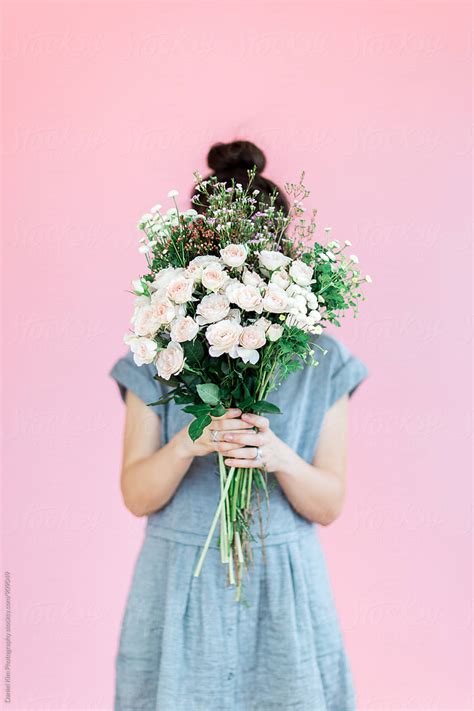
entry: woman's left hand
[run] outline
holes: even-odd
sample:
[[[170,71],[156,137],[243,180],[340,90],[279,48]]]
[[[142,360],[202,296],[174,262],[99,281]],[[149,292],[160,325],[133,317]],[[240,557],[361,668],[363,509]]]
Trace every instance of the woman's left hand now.
[[[264,469],[269,472],[278,470],[288,446],[271,431],[268,418],[250,413],[245,413],[240,416],[242,420],[254,426],[256,430],[237,432],[223,432],[220,439],[221,444],[216,448],[225,456],[225,464],[230,467]]]

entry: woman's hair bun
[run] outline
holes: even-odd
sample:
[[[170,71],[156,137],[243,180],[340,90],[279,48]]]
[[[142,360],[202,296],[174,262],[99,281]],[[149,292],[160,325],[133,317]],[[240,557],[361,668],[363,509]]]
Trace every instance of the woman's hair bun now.
[[[254,144],[248,141],[239,140],[228,143],[217,143],[213,145],[209,151],[207,158],[208,165],[216,174],[237,169],[250,169],[255,165],[258,173],[263,172],[266,164],[266,159],[264,153]]]

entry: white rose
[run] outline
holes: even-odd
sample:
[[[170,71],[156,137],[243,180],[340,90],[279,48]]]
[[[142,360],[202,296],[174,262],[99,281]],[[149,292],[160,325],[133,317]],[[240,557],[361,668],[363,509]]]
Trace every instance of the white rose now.
[[[242,282],[246,285],[260,286],[260,285],[264,284],[264,280],[262,278],[257,272],[245,269],[242,275]]]
[[[178,276],[178,277],[169,282],[166,289],[166,294],[170,300],[178,304],[182,304],[191,300],[194,286],[193,281],[185,276]]]
[[[315,310],[311,310],[308,315],[311,320],[315,323],[320,321],[321,319],[321,315],[319,311]]]
[[[287,265],[291,262],[291,258],[288,257],[277,251],[266,250],[262,250],[259,254],[259,261],[262,266],[270,271],[273,271]]]
[[[270,280],[270,282],[275,284],[283,289],[287,289],[291,283],[289,275],[285,270],[279,269],[272,273]]]
[[[235,268],[241,267],[244,263],[246,259],[248,250],[245,244],[231,243],[224,248],[220,250],[221,257],[223,261],[226,265],[230,267]]]
[[[191,260],[187,268],[187,273],[191,275],[195,280],[201,280],[202,271],[205,267],[212,263],[220,263],[219,257],[212,255],[200,255]]]
[[[180,343],[170,342],[165,349],[159,351],[156,361],[157,374],[164,379],[167,380],[173,375],[179,374],[182,370],[184,366],[184,353]]]
[[[269,284],[263,299],[263,309],[271,313],[282,313],[288,310],[288,303],[289,301],[286,292],[275,284]]]
[[[255,321],[253,325],[263,329],[265,331],[267,331],[271,324],[271,321],[267,319],[264,317],[260,317],[259,319]]]
[[[211,263],[203,269],[201,278],[203,287],[209,290],[215,292],[223,288],[226,283],[229,279],[228,275],[220,264]]]
[[[271,324],[266,334],[266,335],[268,339],[269,340],[273,342],[277,341],[282,336],[284,328],[279,324]]]
[[[188,316],[176,319],[172,322],[170,330],[171,338],[173,341],[180,342],[190,341],[195,337],[199,330],[199,326],[193,318]]]
[[[286,292],[289,297],[292,297],[299,294],[303,294],[306,295],[308,291],[304,288],[300,286],[295,283],[291,283],[287,289]]]
[[[289,269],[289,273],[295,283],[301,286],[309,286],[313,279],[313,268],[300,260],[294,260]]]
[[[234,291],[231,300],[237,304],[242,309],[246,311],[254,311],[261,314],[263,301],[259,290],[257,287],[250,285],[243,285]]]
[[[146,305],[150,304],[150,298],[144,295],[136,296],[134,303],[134,310],[130,321],[133,325],[139,312],[142,307]]]
[[[200,324],[207,324],[216,322],[221,320],[229,314],[230,302],[226,295],[220,294],[211,294],[203,297],[203,298],[197,307],[197,314],[196,321]]]
[[[151,298],[151,303],[153,307],[160,324],[161,325],[170,323],[176,315],[176,308],[166,296],[162,296],[160,292],[155,292]]]
[[[244,327],[240,334],[239,342],[241,346],[247,349],[257,349],[262,347],[266,344],[265,331],[261,328],[254,325],[251,325]]]
[[[239,346],[238,346],[236,350],[236,357],[240,357],[245,363],[249,363],[256,364],[260,358],[258,350],[254,349],[249,349]]]
[[[318,300],[316,296],[313,292],[309,291],[306,295],[307,303],[309,308],[312,309],[317,309],[319,304]]]
[[[134,318],[134,331],[137,336],[153,336],[159,329],[162,324],[154,304],[149,303],[139,308]]]
[[[139,366],[152,363],[156,355],[157,349],[157,345],[154,340],[146,337],[137,337],[127,333],[123,340],[128,344],[133,355],[133,359],[136,365]]]
[[[158,291],[164,291],[170,282],[177,277],[183,275],[186,270],[183,268],[167,267],[167,268],[160,270],[155,276],[153,283],[153,287]]]
[[[232,357],[236,357],[237,353],[236,349],[239,342],[240,334],[242,330],[242,326],[232,319],[225,319],[210,325],[206,330],[206,338],[210,344],[209,353],[212,357],[217,357],[225,353],[229,353]]]
[[[230,278],[225,286],[225,294],[232,303],[234,300],[234,296],[237,290],[239,290],[242,286],[242,282],[238,279],[234,278]]]
[[[296,308],[301,312],[306,314],[307,308],[307,302],[305,296],[299,294],[294,297],[293,298],[293,303]]]

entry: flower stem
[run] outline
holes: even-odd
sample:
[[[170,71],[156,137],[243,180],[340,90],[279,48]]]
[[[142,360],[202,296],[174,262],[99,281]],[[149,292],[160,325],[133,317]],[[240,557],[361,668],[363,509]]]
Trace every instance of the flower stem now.
[[[231,467],[218,505],[203,549],[194,573],[194,577],[198,577],[200,573],[216,527],[218,522],[223,505],[234,476],[235,468]]]

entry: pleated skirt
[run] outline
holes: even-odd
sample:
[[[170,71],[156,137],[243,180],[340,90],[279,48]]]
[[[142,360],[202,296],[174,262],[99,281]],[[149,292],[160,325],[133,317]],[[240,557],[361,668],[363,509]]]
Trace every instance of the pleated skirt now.
[[[115,663],[116,673],[114,711],[354,711],[356,704],[353,682],[322,549],[313,526],[290,540],[254,548],[254,565],[245,579],[241,603],[235,602],[235,588],[226,585],[226,571],[217,548],[210,548],[199,578],[193,576],[202,546],[163,537],[162,532],[148,528],[136,561],[123,617]]]

